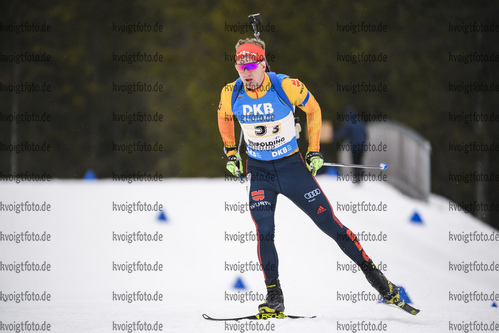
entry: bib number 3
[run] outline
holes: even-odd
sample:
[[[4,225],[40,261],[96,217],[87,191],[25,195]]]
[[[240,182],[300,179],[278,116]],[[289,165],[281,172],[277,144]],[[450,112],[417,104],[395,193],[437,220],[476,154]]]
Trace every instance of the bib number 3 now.
[[[278,134],[280,131],[280,126],[281,125],[277,124],[272,126],[259,125],[254,127],[256,137],[257,136],[264,136],[268,134],[269,129],[270,127],[271,133],[269,134],[273,135]]]

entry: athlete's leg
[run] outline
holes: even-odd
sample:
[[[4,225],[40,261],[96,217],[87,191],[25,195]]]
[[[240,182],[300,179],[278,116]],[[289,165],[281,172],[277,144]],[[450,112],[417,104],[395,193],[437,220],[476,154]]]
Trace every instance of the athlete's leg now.
[[[340,220],[335,216],[331,205],[319,185],[304,164],[303,160],[300,155],[299,158],[294,158],[293,161],[279,170],[281,188],[283,194],[289,198],[309,216],[316,224],[319,228],[336,241],[339,246],[348,257],[360,266],[368,281],[386,300],[393,302],[398,299],[398,288],[387,279],[382,272],[377,269],[364,250],[356,236],[353,232],[340,222]]]
[[[258,256],[264,275],[267,294],[265,302],[259,305],[259,312],[283,312],[285,308],[283,294],[278,277],[278,257],[274,242],[275,229],[274,216],[277,197],[280,191],[279,186],[272,162],[262,162],[250,161],[248,164],[248,180],[250,181],[249,192],[249,206],[251,215],[256,227],[258,239]]]
[[[265,279],[278,278],[278,257],[274,242],[275,230],[275,226],[274,217],[277,197],[279,189],[276,176],[269,164],[252,161],[248,161],[248,181],[250,182],[249,191],[249,208],[251,216],[255,224],[258,239],[257,248],[258,256]]]
[[[286,196],[309,216],[322,231],[335,240],[344,253],[356,263],[361,265],[369,259],[354,233],[344,225],[341,222],[334,214],[333,209],[324,193],[319,185],[306,167],[300,155],[298,155],[285,165],[282,165],[279,169],[280,178],[279,178],[282,189],[282,194]]]

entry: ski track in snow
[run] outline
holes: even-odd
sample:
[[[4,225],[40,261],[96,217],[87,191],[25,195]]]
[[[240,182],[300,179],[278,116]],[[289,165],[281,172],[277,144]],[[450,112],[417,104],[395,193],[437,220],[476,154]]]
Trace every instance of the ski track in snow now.
[[[120,183],[105,179],[91,182],[54,180],[47,184],[3,184],[0,200],[5,204],[29,201],[51,203],[51,212],[0,212],[1,230],[4,234],[25,232],[51,233],[51,242],[0,242],[0,260],[5,264],[26,262],[51,263],[50,272],[0,272],[0,291],[4,294],[26,291],[51,294],[51,302],[0,302],[0,325],[25,322],[51,323],[51,332],[117,332],[112,323],[126,324],[138,321],[162,324],[162,332],[250,332],[254,331],[297,332],[435,332],[466,331],[464,323],[499,323],[499,309],[492,306],[493,301],[449,301],[450,295],[474,291],[499,294],[499,271],[452,272],[453,265],[477,261],[486,264],[499,263],[499,242],[461,242],[449,240],[449,233],[482,232],[490,234],[497,231],[465,213],[450,211],[448,199],[433,195],[427,203],[408,198],[387,184],[375,182],[356,185],[321,174],[318,180],[340,221],[356,233],[386,234],[386,241],[360,241],[375,264],[384,263],[388,279],[405,288],[414,306],[422,310],[416,317],[374,301],[342,301],[345,295],[361,292],[375,293],[360,272],[342,271],[337,267],[347,267],[350,261],[333,241],[320,231],[309,218],[283,196],[279,197],[276,212],[276,244],[279,255],[280,273],[287,313],[297,315],[317,315],[315,319],[224,322],[205,321],[201,315],[205,313],[213,317],[237,317],[256,313],[258,300],[229,301],[226,296],[239,297],[245,293],[265,295],[263,275],[260,271],[237,272],[226,268],[239,263],[257,263],[256,241],[240,240],[245,233],[255,233],[255,226],[244,206],[247,196],[245,185],[222,179],[165,179],[160,183]],[[158,212],[114,212],[111,204],[138,201],[163,204],[167,222],[158,221]],[[112,240],[112,234],[140,231],[153,234],[157,231],[164,236],[164,242],[121,242]],[[144,291],[163,294],[162,302],[135,302],[113,301],[113,293]],[[163,264],[162,272],[113,272],[113,264],[139,261]],[[338,209],[346,204],[363,201],[374,204],[385,203],[386,212],[355,212]],[[419,213],[424,223],[416,224],[409,221],[414,211]],[[233,287],[239,277],[247,288],[241,291]],[[243,208],[243,212],[227,210],[232,205]]]

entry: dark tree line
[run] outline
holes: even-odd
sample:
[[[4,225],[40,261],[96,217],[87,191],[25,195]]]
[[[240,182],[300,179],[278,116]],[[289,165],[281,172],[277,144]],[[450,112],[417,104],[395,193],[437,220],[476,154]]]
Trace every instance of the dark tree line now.
[[[322,106],[323,118],[338,127],[337,115],[349,104],[369,114],[381,114],[412,128],[430,141],[432,148],[432,191],[459,203],[499,203],[497,181],[476,181],[476,175],[494,176],[499,167],[498,150],[498,106],[499,4],[493,1],[474,4],[463,1],[426,1],[355,3],[344,1],[316,1],[313,6],[303,6],[301,2],[291,1],[277,5],[266,2],[202,1],[179,1],[157,2],[123,1],[118,4],[93,1],[57,2],[50,4],[27,0],[21,3],[12,1],[0,3],[0,141],[4,148],[0,152],[0,172],[4,175],[26,172],[50,174],[54,178],[81,178],[87,169],[93,169],[100,179],[135,171],[161,174],[165,177],[219,177],[224,175],[224,157],[216,121],[216,111],[222,86],[236,78],[233,66],[234,45],[238,39],[254,36],[247,24],[248,14],[261,13],[264,28],[260,36],[266,41],[271,70],[301,78]],[[359,82],[369,82],[387,86],[382,92],[345,92],[343,87]],[[6,116],[27,114],[50,115],[50,121],[14,121]],[[491,211],[478,211],[475,215],[497,227],[498,208]],[[381,57],[384,61],[361,61],[363,53]],[[322,147],[333,160],[337,153],[330,144]],[[44,144],[51,146],[49,151],[32,151]],[[51,91],[15,91],[43,88],[44,83]],[[32,150],[18,153],[8,150],[16,147]],[[140,115],[155,119],[141,122]],[[139,151],[156,146],[157,151]],[[380,31],[365,31],[366,26]]]

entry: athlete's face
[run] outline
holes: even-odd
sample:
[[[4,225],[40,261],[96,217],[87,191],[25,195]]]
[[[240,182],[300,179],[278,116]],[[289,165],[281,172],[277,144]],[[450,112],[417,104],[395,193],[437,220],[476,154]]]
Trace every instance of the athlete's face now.
[[[265,65],[266,67],[265,59],[257,64],[256,69],[250,70],[247,68],[242,71],[238,71],[240,77],[246,87],[251,90],[257,89],[262,83],[264,78],[265,72]],[[253,59],[249,57],[245,57],[238,60],[236,65],[255,63]]]

